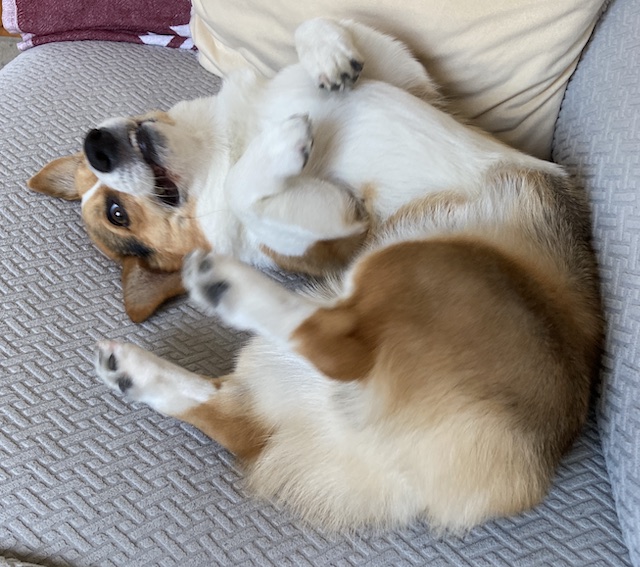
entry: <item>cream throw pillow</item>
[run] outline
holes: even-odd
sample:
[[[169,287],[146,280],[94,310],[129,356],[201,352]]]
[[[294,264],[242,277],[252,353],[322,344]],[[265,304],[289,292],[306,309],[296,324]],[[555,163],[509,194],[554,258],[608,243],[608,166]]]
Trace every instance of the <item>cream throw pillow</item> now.
[[[549,159],[554,125],[566,86],[600,13],[603,0],[409,0],[394,2],[390,0],[193,0],[191,28],[202,66],[223,76],[234,68],[251,66],[269,75],[296,59],[292,41],[294,29],[304,20],[319,16],[354,19],[370,25],[405,41],[443,88],[443,93],[455,101],[454,106],[461,114],[507,143],[539,157]]]

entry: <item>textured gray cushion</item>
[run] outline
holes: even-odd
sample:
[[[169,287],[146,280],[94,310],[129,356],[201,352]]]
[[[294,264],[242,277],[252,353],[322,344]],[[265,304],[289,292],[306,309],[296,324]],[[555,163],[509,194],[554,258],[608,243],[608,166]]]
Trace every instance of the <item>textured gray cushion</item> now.
[[[51,565],[100,566],[322,565],[539,566],[628,566],[596,430],[591,424],[563,463],[549,498],[537,509],[517,517],[491,522],[462,538],[432,538],[423,522],[393,532],[330,535],[306,528],[271,506],[246,497],[230,455],[193,428],[160,415],[143,406],[132,406],[107,390],[94,376],[92,362],[94,341],[104,337],[127,339],[199,372],[221,373],[230,368],[238,339],[179,300],[143,325],[130,324],[123,312],[118,267],[100,255],[84,235],[78,205],[27,192],[23,182],[46,161],[80,147],[83,131],[108,115],[134,112],[215,90],[216,81],[199,68],[193,55],[164,49],[121,44],[71,43],[42,46],[24,53],[0,73],[0,182],[0,308],[0,555]]]
[[[585,180],[594,205],[595,242],[599,251],[608,324],[607,342],[598,419],[620,519],[635,565],[640,565],[640,40],[640,2],[629,0],[614,0],[602,19],[571,83],[565,98],[557,125],[554,154],[556,160],[567,164]]]
[[[29,563],[19,560],[8,557],[0,557],[0,567],[45,567],[43,566],[32,563]]]

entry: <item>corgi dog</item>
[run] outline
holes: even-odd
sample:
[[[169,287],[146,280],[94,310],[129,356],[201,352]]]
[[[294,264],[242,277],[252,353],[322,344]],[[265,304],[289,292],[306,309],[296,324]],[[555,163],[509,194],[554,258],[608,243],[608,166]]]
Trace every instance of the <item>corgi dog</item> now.
[[[92,238],[110,257],[143,261],[148,272],[182,273],[182,286],[200,307],[232,327],[253,333],[229,376],[205,377],[190,372],[132,344],[106,340],[97,346],[95,369],[105,384],[129,398],[194,425],[236,455],[246,474],[247,488],[311,523],[335,531],[363,526],[392,527],[423,518],[435,529],[462,532],[490,518],[520,513],[544,499],[558,464],[586,420],[592,381],[597,373],[603,329],[596,263],[591,245],[589,203],[561,167],[524,155],[461,123],[441,109],[432,81],[402,43],[356,22],[319,19],[304,23],[294,34],[299,62],[266,81],[244,72],[228,79],[217,97],[181,103],[168,112],[108,121],[88,134],[83,153],[50,164],[29,183],[36,190],[68,198],[81,198],[83,215]],[[333,278],[303,291],[287,290],[256,269],[269,266],[325,274],[344,266]]]

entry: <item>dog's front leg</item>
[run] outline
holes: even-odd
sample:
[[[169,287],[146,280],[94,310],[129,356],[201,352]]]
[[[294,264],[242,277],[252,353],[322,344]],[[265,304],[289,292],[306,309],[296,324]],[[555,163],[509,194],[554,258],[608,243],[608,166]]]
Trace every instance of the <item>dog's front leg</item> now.
[[[385,82],[429,100],[438,99],[437,88],[423,66],[415,58],[404,43],[363,24],[349,20],[338,21],[326,18],[317,18],[305,22],[298,27],[295,33],[295,44],[300,62],[319,87],[333,91],[338,91],[351,88],[360,76],[367,79]]]
[[[109,341],[101,341],[97,348],[95,366],[98,376],[112,389],[122,393],[131,401],[141,402],[164,414],[192,424],[242,459],[250,459],[258,454],[266,439],[266,432],[251,412],[247,391],[233,375],[211,379],[190,372],[132,344]]]
[[[281,192],[286,189],[288,180],[301,175],[310,157],[314,140],[311,121],[307,115],[295,115],[282,122],[266,126],[261,133],[251,141],[241,157],[230,170],[225,181],[225,194],[229,202],[236,212],[242,214],[260,201]]]
[[[310,159],[313,143],[313,130],[309,116],[295,115],[280,123],[271,125],[251,142],[244,153],[228,174],[225,184],[225,193],[228,201],[235,213],[243,222],[247,230],[264,246],[276,253],[285,256],[301,256],[313,245],[319,242],[351,237],[365,233],[368,226],[361,207],[349,191],[333,182],[306,174],[305,167]]]

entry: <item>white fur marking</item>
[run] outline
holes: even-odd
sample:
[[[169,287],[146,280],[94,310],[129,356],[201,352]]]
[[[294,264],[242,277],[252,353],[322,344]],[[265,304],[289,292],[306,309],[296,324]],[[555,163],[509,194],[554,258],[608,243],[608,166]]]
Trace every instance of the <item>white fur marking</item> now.
[[[89,201],[94,194],[101,185],[101,181],[99,179],[92,187],[83,194],[81,201],[81,206],[82,208],[85,204],[85,203]]]

